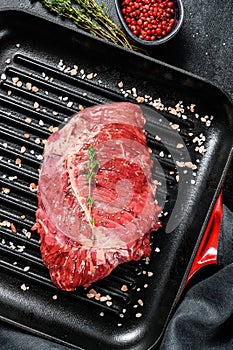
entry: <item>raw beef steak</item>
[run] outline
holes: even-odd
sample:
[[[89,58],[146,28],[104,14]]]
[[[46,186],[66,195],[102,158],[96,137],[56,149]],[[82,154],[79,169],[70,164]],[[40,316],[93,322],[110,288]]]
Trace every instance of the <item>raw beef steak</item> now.
[[[38,185],[38,206],[35,225],[40,235],[42,258],[50,273],[51,278],[55,285],[63,290],[70,291],[81,285],[87,287],[92,283],[107,276],[118,264],[132,260],[139,260],[142,256],[149,257],[151,251],[150,244],[150,232],[160,226],[158,215],[160,209],[155,202],[156,182],[152,179],[151,170],[153,163],[150,158],[143,129],[145,121],[140,107],[130,103],[115,103],[85,109],[77,114],[60,130],[50,136],[44,152],[44,159]]]

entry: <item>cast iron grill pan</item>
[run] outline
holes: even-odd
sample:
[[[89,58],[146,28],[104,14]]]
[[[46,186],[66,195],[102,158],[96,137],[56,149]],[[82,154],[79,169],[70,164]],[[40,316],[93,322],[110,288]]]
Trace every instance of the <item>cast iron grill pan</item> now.
[[[1,189],[10,189],[8,195],[2,190],[0,197],[0,287],[1,319],[34,333],[78,349],[148,349],[155,348],[167,321],[177,301],[215,200],[220,190],[230,156],[232,141],[231,105],[225,95],[215,87],[192,76],[142,56],[132,53],[53,23],[37,16],[15,10],[1,12],[1,29],[0,146],[0,179]],[[165,110],[159,110],[162,119],[166,118],[168,125],[153,117],[150,105],[145,111],[147,122],[146,126],[148,146],[152,149],[151,156],[159,166],[154,169],[154,176],[160,183],[157,196],[159,203],[165,200],[162,220],[164,228],[152,234],[152,253],[150,261],[131,262],[120,266],[108,277],[96,283],[87,289],[79,288],[73,293],[66,293],[59,290],[51,283],[47,270],[44,266],[40,255],[38,234],[31,231],[37,206],[36,192],[30,191],[30,184],[37,184],[43,151],[43,143],[55,128],[62,125],[81,108],[103,103],[126,101],[137,103],[133,94],[125,95],[118,85],[121,80],[128,89],[136,87],[139,95],[150,95],[161,100],[167,106],[175,106],[180,100],[184,106],[197,105],[196,114],[214,116],[209,127],[189,110],[185,109],[186,119],[179,118]],[[178,177],[184,169],[178,169],[175,158],[182,160],[182,150],[175,147],[169,123],[179,124],[179,134],[188,150],[193,164],[198,165],[182,204],[182,222],[171,232],[165,232],[166,224],[174,210],[179,191]],[[195,152],[194,135],[205,135],[206,153]],[[72,76],[66,69],[78,65],[78,73]],[[87,296],[92,288],[99,294],[94,299]],[[34,92],[26,87],[27,82],[39,90]],[[165,143],[155,138],[157,134],[166,139]],[[89,73],[97,73],[91,80],[86,77]],[[21,159],[21,165],[17,164],[16,159]]]

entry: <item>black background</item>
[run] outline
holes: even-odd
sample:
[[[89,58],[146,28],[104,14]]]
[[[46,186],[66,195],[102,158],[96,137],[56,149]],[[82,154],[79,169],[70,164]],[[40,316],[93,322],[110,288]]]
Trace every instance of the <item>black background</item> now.
[[[175,66],[186,70],[214,82],[233,98],[233,89],[232,85],[233,71],[232,49],[233,47],[233,0],[183,0],[184,10],[184,21],[180,31],[174,38],[167,43],[153,48],[149,53],[152,57]],[[111,17],[118,23],[120,23],[115,9],[115,0],[106,0],[105,2]]]

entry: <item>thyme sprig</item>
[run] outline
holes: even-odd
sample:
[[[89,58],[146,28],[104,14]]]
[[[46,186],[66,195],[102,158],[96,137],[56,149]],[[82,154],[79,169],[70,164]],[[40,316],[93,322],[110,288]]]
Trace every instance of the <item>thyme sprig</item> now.
[[[95,173],[94,171],[98,165],[98,162],[96,157],[96,153],[95,149],[93,145],[90,145],[88,148],[88,158],[89,160],[87,164],[88,170],[87,176],[88,184],[88,197],[86,198],[86,202],[88,206],[90,218],[90,222],[92,229],[92,242],[94,246],[95,238],[95,233],[94,231],[95,227],[95,223],[94,218],[92,215],[92,209],[94,201],[94,199],[92,196],[92,187]]]
[[[69,19],[76,25],[80,28],[85,30],[91,34],[120,45],[121,45],[130,49],[137,49],[129,41],[125,33],[111,20],[106,11],[106,6],[103,2],[101,5],[97,4],[95,0],[75,0],[78,7],[72,5],[71,0],[42,0],[42,5],[50,11],[58,15]]]

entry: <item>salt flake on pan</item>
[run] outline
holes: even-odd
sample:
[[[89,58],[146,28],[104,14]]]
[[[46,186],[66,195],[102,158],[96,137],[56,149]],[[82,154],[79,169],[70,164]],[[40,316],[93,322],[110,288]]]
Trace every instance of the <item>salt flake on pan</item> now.
[[[5,73],[2,73],[1,76],[1,80],[6,80],[7,78]]]
[[[24,291],[28,290],[29,288],[29,286],[27,286],[24,284],[22,284],[20,288]]]

